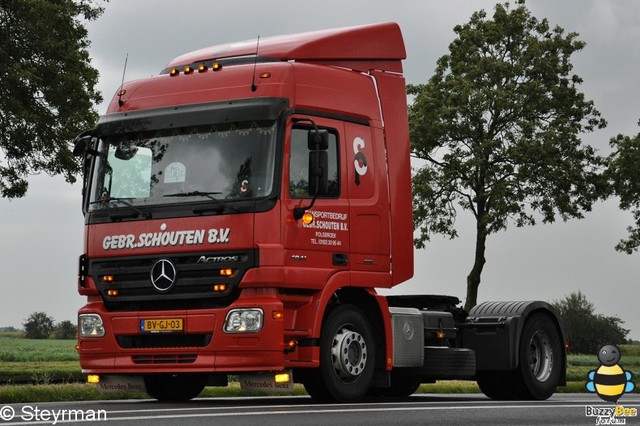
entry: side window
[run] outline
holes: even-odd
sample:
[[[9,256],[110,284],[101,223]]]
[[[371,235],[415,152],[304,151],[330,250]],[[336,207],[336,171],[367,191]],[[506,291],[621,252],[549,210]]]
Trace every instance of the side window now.
[[[291,135],[291,142],[289,172],[289,189],[291,198],[311,198],[309,187],[309,160],[308,135],[311,130],[308,128],[293,128]],[[329,131],[329,146],[327,151],[328,161],[328,185],[327,190],[322,193],[318,194],[319,198],[336,198],[340,196],[339,175],[339,164],[337,144],[338,144],[336,133]]]

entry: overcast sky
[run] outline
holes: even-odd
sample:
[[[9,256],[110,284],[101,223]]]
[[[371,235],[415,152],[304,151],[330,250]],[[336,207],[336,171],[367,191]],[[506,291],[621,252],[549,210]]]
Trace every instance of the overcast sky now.
[[[169,60],[186,52],[217,44],[320,29],[393,21],[401,26],[409,56],[404,65],[407,83],[422,84],[432,75],[437,59],[447,52],[448,44],[454,39],[453,26],[467,22],[474,11],[484,8],[491,16],[495,1],[361,0],[288,1],[284,0],[217,2],[209,0],[172,1],[158,0],[110,0],[102,17],[88,25],[92,65],[100,71],[99,88],[108,101],[120,84],[125,57],[128,52],[127,81],[158,73]],[[615,252],[613,248],[631,222],[630,213],[618,211],[616,199],[598,205],[585,219],[526,228],[514,228],[488,237],[486,263],[478,300],[557,300],[580,289],[595,306],[598,313],[619,316],[631,331],[629,337],[640,339],[640,285],[640,254],[628,255]],[[76,290],[77,260],[82,251],[83,226],[80,185],[67,185],[63,179],[40,176],[31,179],[27,197],[17,200],[0,199],[0,262],[4,295],[0,297],[0,326],[19,326],[33,311],[45,311],[56,319],[76,321],[76,310],[85,303]],[[640,115],[640,86],[637,80],[640,57],[640,1],[546,0],[527,2],[533,14],[567,30],[578,32],[588,46],[573,57],[574,71],[584,79],[581,89],[608,121],[608,128],[584,136],[584,140],[607,154],[609,139],[616,134],[637,135]],[[474,225],[467,213],[460,213],[458,227],[461,238],[452,241],[436,236],[425,250],[417,250],[415,278],[393,290],[397,294],[451,294],[464,300],[467,274],[473,263]],[[98,106],[101,115],[106,105]]]

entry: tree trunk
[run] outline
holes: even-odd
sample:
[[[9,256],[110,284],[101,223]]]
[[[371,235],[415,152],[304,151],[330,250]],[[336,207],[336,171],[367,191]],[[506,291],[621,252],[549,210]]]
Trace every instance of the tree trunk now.
[[[482,220],[479,216],[478,220],[476,240],[475,257],[473,268],[467,277],[467,294],[464,308],[468,313],[477,303],[478,288],[481,281],[481,274],[486,263],[485,254],[487,231],[485,226],[481,224]]]

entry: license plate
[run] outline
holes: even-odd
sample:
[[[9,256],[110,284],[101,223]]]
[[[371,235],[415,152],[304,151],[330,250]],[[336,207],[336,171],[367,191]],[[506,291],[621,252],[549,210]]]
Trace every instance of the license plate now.
[[[141,332],[180,332],[184,330],[183,323],[183,319],[179,318],[169,318],[167,319],[141,319],[140,326]]]

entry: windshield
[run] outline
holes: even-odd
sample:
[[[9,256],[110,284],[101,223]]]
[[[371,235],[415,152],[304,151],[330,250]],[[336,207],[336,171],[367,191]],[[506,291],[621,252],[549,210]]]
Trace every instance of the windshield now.
[[[134,133],[105,137],[100,142],[92,182],[89,203],[89,211],[122,206],[126,204],[134,206],[146,206],[200,201],[205,202],[213,198],[220,200],[237,200],[263,197],[270,194],[273,188],[275,159],[275,122],[248,122]]]

